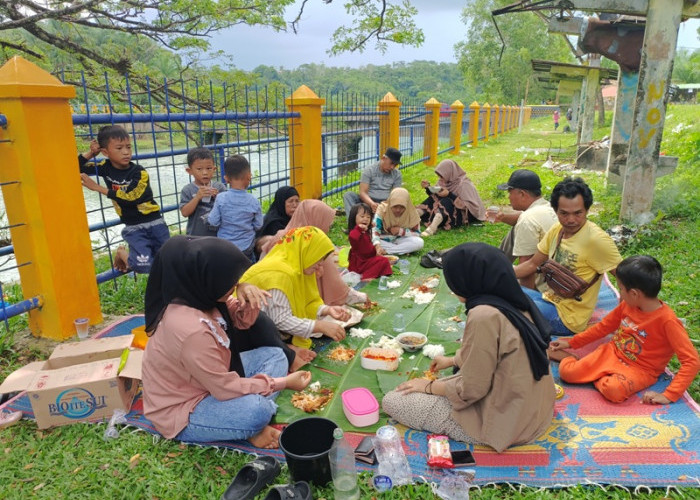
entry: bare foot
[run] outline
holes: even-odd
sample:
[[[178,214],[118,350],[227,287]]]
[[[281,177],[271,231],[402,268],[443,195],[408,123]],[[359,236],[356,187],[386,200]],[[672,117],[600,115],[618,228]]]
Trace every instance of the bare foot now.
[[[289,344],[290,348],[295,351],[296,355],[294,359],[289,368],[289,372],[294,372],[298,370],[298,369],[312,361],[318,354],[312,350],[296,346]]]
[[[562,360],[567,357],[574,357],[575,359],[579,359],[578,356],[564,350],[557,350],[547,349],[547,355],[549,359],[556,362],[560,362]]]
[[[248,439],[251,444],[257,448],[272,449],[279,447],[279,437],[282,432],[269,425],[265,427],[257,434]]]
[[[114,257],[114,266],[118,271],[122,272],[126,272],[129,270],[128,263],[128,252],[124,246],[119,246],[116,251]]]

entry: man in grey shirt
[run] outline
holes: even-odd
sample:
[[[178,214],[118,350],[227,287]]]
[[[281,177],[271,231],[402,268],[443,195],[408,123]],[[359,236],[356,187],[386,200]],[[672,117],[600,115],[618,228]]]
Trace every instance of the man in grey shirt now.
[[[343,199],[345,211],[348,216],[352,207],[358,203],[363,202],[369,205],[373,212],[376,212],[378,204],[387,199],[391,190],[402,185],[402,174],[397,168],[401,163],[401,159],[402,153],[397,149],[389,147],[377,163],[364,169],[361,175],[359,187],[359,194],[352,191],[348,191],[344,194]]]

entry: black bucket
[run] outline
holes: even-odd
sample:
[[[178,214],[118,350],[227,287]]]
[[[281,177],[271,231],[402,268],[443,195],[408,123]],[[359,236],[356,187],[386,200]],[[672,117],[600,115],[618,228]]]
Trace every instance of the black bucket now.
[[[334,440],[333,432],[337,425],[329,419],[318,417],[308,417],[296,421],[290,424],[282,431],[279,441],[280,448],[284,454],[289,470],[290,475],[293,481],[312,481],[315,485],[320,486],[328,484],[332,479],[329,460],[329,452]]]

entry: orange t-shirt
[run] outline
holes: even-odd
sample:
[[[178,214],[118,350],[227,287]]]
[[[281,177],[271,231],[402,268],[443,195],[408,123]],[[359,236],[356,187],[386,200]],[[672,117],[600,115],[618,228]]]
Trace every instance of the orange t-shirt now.
[[[601,322],[572,337],[569,342],[572,348],[579,348],[612,332],[613,336],[610,341],[615,347],[615,352],[619,358],[630,365],[657,376],[663,372],[675,352],[681,364],[681,368],[663,393],[669,400],[676,401],[690,385],[700,369],[700,358],[685,329],[671,308],[661,301],[662,307],[652,312],[645,312],[621,302],[616,308],[603,318]]]

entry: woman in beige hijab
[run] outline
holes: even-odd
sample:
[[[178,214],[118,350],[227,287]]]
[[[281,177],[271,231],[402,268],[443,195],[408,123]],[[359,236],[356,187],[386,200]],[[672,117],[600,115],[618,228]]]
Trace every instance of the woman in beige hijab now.
[[[320,200],[309,199],[303,201],[298,205],[285,229],[278,231],[277,235],[263,246],[261,260],[274,245],[291,229],[306,226],[313,226],[328,234],[335,217],[335,210]],[[342,280],[337,263],[337,255],[334,253],[325,259],[322,266],[323,270],[317,280],[320,293],[325,304],[333,306],[334,305],[352,304],[368,301],[367,294],[357,291],[350,287]]]
[[[447,159],[440,162],[434,170],[439,179],[435,187],[430,186],[429,180],[422,180],[421,185],[429,196],[422,204],[417,206],[421,218],[428,226],[422,234],[423,238],[435,234],[440,226],[446,230],[466,224],[483,221],[485,217],[485,208],[473,182],[468,178],[465,172],[454,160]]]
[[[420,217],[414,206],[407,190],[403,188],[394,188],[386,201],[382,202],[378,207],[374,217],[374,226],[372,230],[372,241],[379,255],[392,254],[406,254],[418,251],[423,248],[424,242],[420,235]]]

